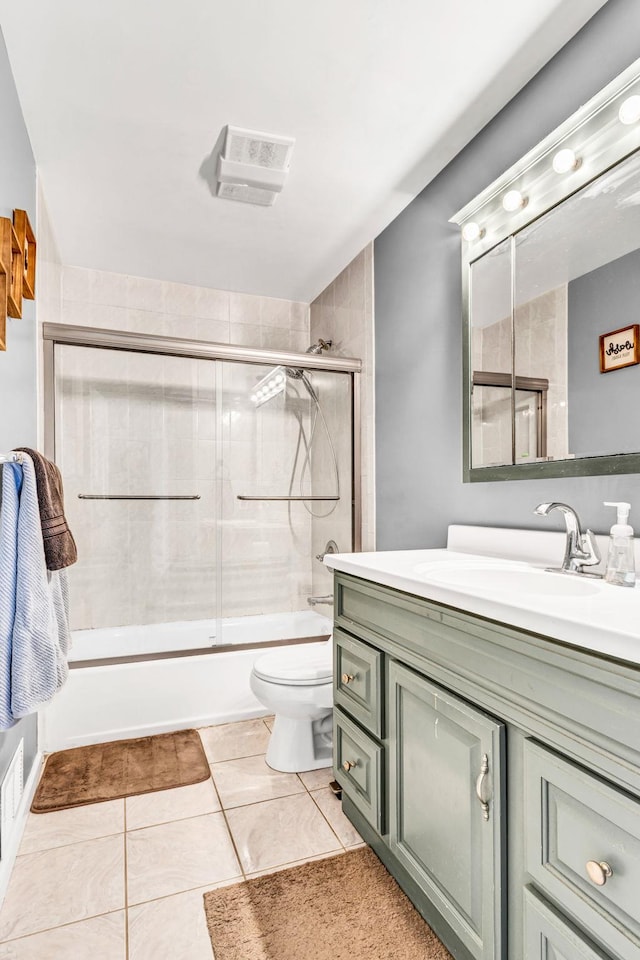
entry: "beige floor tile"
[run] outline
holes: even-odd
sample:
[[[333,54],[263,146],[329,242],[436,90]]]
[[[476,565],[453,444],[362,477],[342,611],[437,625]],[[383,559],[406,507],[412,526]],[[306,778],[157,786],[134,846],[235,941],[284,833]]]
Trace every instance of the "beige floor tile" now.
[[[127,833],[127,870],[129,903],[134,904],[186,891],[196,887],[241,876],[241,872],[222,813],[215,813],[189,819],[170,822]]]
[[[305,786],[310,791],[320,789],[325,787],[336,778],[331,767],[315,770],[303,772],[298,774]]]
[[[125,960],[126,951],[125,930],[125,911],[118,911],[8,942],[0,945],[0,960]]]
[[[204,893],[234,881],[228,881],[222,884],[212,884],[169,897],[163,898],[129,908],[129,960],[212,960],[213,954],[204,911],[203,898]]]
[[[275,717],[269,717],[271,718],[266,718],[265,717],[264,722],[270,732],[274,731],[273,730],[274,721]]]
[[[212,780],[209,780],[198,784],[129,797],[126,800],[126,826],[129,831],[166,822],[214,813],[220,810],[220,804]]]
[[[341,801],[337,799],[329,787],[320,790],[312,791],[311,795],[317,804],[341,842],[346,847],[362,843],[362,838],[343,812]]]
[[[267,766],[264,757],[258,756],[212,764],[211,768],[214,781],[222,803],[225,809],[304,792],[304,787],[296,774],[279,773]]]
[[[0,916],[0,941],[15,938],[121,909],[124,905],[124,843],[123,834],[83,842],[29,854],[17,858],[5,901]]]
[[[268,869],[278,865],[311,858],[323,853],[340,849],[339,842],[310,796],[306,792],[303,794],[264,802],[229,810],[226,816],[245,872],[250,873]]]
[[[323,860],[331,857],[344,855],[347,851],[343,848],[331,851],[319,855],[288,863],[278,865],[267,869],[246,874],[246,880],[262,876],[269,875],[288,869],[296,867],[306,863]]]
[[[241,722],[198,729],[208,759],[210,763],[264,754],[267,748],[270,734],[262,719]]]
[[[29,814],[19,853],[21,855],[65,845],[71,843],[103,837],[123,832],[124,828],[124,800],[116,800],[42,814]]]

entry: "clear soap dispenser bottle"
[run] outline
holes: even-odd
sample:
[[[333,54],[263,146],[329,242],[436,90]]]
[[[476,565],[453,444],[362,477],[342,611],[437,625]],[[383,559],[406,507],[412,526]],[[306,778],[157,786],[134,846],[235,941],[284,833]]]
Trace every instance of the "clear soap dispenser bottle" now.
[[[617,522],[611,527],[605,579],[608,583],[628,587],[635,587],[636,580],[635,571],[634,540],[634,530],[628,523],[630,504],[626,502],[604,502],[605,506],[617,507]]]

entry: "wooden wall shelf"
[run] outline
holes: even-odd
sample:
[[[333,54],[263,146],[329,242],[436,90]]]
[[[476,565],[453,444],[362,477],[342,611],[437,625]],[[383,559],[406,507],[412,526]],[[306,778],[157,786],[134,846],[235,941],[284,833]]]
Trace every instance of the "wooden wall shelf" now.
[[[36,254],[36,239],[26,211],[15,209],[13,217],[13,223],[23,255],[23,271],[22,288],[24,299],[35,300]]]
[[[8,277],[7,314],[13,318],[20,318],[22,314],[23,253],[18,237],[11,221],[7,218],[0,218],[0,260],[6,266]]]

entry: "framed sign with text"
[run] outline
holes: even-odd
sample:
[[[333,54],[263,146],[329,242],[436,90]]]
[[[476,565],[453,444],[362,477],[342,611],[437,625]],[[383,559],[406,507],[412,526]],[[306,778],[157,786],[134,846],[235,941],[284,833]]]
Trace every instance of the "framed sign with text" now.
[[[621,368],[640,363],[640,341],[639,337],[640,325],[635,324],[606,333],[600,336],[600,372],[604,373],[613,371]]]

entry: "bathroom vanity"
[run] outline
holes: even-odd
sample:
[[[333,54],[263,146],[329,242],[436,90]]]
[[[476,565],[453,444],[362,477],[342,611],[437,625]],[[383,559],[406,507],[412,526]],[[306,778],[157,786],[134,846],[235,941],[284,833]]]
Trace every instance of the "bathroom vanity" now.
[[[334,763],[336,780],[342,785],[344,810],[457,960],[640,960],[640,592],[549,573],[529,564],[434,550],[327,557],[335,573]]]

